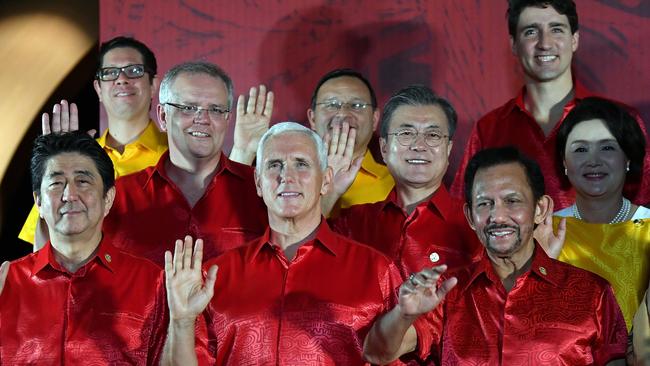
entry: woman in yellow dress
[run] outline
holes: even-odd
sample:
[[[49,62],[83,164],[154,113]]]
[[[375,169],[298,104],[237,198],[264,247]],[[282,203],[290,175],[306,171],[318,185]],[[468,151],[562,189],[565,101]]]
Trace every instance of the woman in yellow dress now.
[[[566,218],[566,239],[557,259],[595,273],[608,280],[612,286],[630,331],[635,314],[644,301],[649,279],[650,257],[650,209],[632,204],[623,194],[623,187],[626,181],[639,182],[642,174],[646,142],[644,134],[633,117],[616,103],[604,99],[592,97],[583,99],[568,115],[558,130],[556,152],[564,167],[564,174],[575,190],[576,196],[574,204],[554,214],[554,226],[557,227],[562,217]],[[647,330],[648,324],[642,324]]]

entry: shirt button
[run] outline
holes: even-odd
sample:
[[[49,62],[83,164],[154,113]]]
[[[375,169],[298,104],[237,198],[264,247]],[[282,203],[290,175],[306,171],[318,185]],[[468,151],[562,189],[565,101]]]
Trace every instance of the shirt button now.
[[[105,257],[106,261],[110,263],[111,261],[112,260],[110,255],[109,254],[105,254]]]
[[[542,275],[546,275],[547,273],[546,269],[544,268],[546,267],[541,266],[540,265],[539,270]]]
[[[440,257],[438,253],[436,252],[434,252],[429,255],[429,257],[430,261],[434,263],[439,261],[440,259]]]

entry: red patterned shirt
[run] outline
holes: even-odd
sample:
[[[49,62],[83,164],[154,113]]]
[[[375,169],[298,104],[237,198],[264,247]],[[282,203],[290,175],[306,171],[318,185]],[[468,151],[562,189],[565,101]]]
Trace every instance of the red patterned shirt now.
[[[506,291],[487,256],[464,269],[449,274],[458,277],[458,283],[445,298],[444,303],[414,323],[418,336],[418,350],[421,358],[438,359],[439,364],[508,365],[604,365],[611,360],[625,357],[627,342],[627,332],[624,319],[609,284],[602,278],[592,273],[550,258],[537,246],[529,271],[518,278],[510,292]]]
[[[555,150],[556,146],[557,133],[562,122],[566,116],[581,99],[595,95],[576,82],[575,87],[575,98],[567,103],[560,120],[547,137],[532,115],[526,110],[524,99],[525,87],[519,95],[502,106],[490,112],[479,120],[475,125],[470,135],[461,164],[458,169],[451,190],[452,196],[463,197],[464,178],[465,170],[469,161],[474,154],[483,149],[511,145],[516,147],[539,164],[544,175],[546,191],[554,200],[555,210],[562,209],[574,203],[575,199],[575,193],[569,182],[563,175],[563,168],[559,166]],[[647,144],[641,183],[635,182],[627,182],[623,195],[638,204],[644,204],[650,202],[650,144]],[[645,125],[636,111],[629,106],[625,106],[637,120],[645,134]]]
[[[40,250],[15,261],[11,264],[5,287],[0,299],[0,363],[4,365],[32,364],[45,365],[158,365],[166,333],[168,319],[162,272],[153,262],[131,256],[113,247],[105,236],[93,259],[74,273],[70,273],[57,262],[50,243]]]
[[[332,220],[332,228],[339,233],[361,242],[366,243],[393,259],[404,279],[411,273],[420,271],[424,268],[446,263],[451,270],[468,264],[483,252],[483,248],[464,216],[461,202],[451,198],[445,187],[441,186],[430,199],[418,205],[409,216],[397,203],[397,195],[395,189],[390,193],[386,200],[378,203],[358,205],[342,210],[338,218]]]
[[[394,267],[389,259],[373,249],[333,233],[323,219],[313,240],[305,243],[299,248],[293,260],[287,260],[281,248],[270,244],[270,230],[259,239],[250,244],[228,252],[206,264],[219,264],[215,294],[204,314],[208,327],[208,364],[228,365],[363,365],[362,354],[363,341],[375,319],[394,304],[395,298],[394,290],[400,283]],[[207,352],[199,349],[199,358]]]
[[[165,170],[165,163],[168,159],[168,151],[161,158],[157,165],[121,178],[116,181],[117,192],[114,204],[104,222],[103,230],[114,238],[114,243],[117,247],[135,255],[149,259],[160,266],[164,267],[164,253],[167,249],[173,252],[175,240],[183,238],[187,235],[204,240],[205,258],[209,259],[218,255],[229,249],[237,247],[261,235],[267,224],[266,208],[256,192],[252,168],[229,160],[222,153],[217,172],[208,185],[204,194],[192,208],[178,187],[168,176]]]

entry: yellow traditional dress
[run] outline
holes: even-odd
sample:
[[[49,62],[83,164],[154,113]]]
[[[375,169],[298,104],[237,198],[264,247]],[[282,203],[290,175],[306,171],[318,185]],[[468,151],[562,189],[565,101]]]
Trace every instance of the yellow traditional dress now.
[[[572,217],[567,217],[567,231],[565,243],[558,259],[562,261],[590,271],[599,275],[609,281],[612,286],[629,330],[632,325],[632,321],[643,299],[648,285],[650,262],[650,218],[640,218],[614,224],[598,224],[588,223]],[[560,217],[554,216],[554,229],[559,224]]]

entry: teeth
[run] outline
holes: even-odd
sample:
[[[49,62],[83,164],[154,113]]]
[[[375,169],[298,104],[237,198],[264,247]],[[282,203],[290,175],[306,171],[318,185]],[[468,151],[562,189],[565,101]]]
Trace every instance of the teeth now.
[[[556,56],[537,56],[538,59],[543,62],[549,62],[554,60],[558,57]]]
[[[195,137],[209,137],[209,134],[201,132],[195,131],[193,131],[189,134]]]
[[[285,197],[295,197],[299,196],[299,193],[295,192],[284,192],[280,194],[280,196]]]
[[[132,95],[132,93],[122,92],[121,92],[119,93],[118,93],[115,95],[119,97],[128,96]]]
[[[417,159],[408,159],[407,162],[411,164],[425,164],[429,162],[427,160]]]
[[[512,233],[512,231],[494,231],[490,232],[490,235],[494,236],[501,237],[508,235]]]

